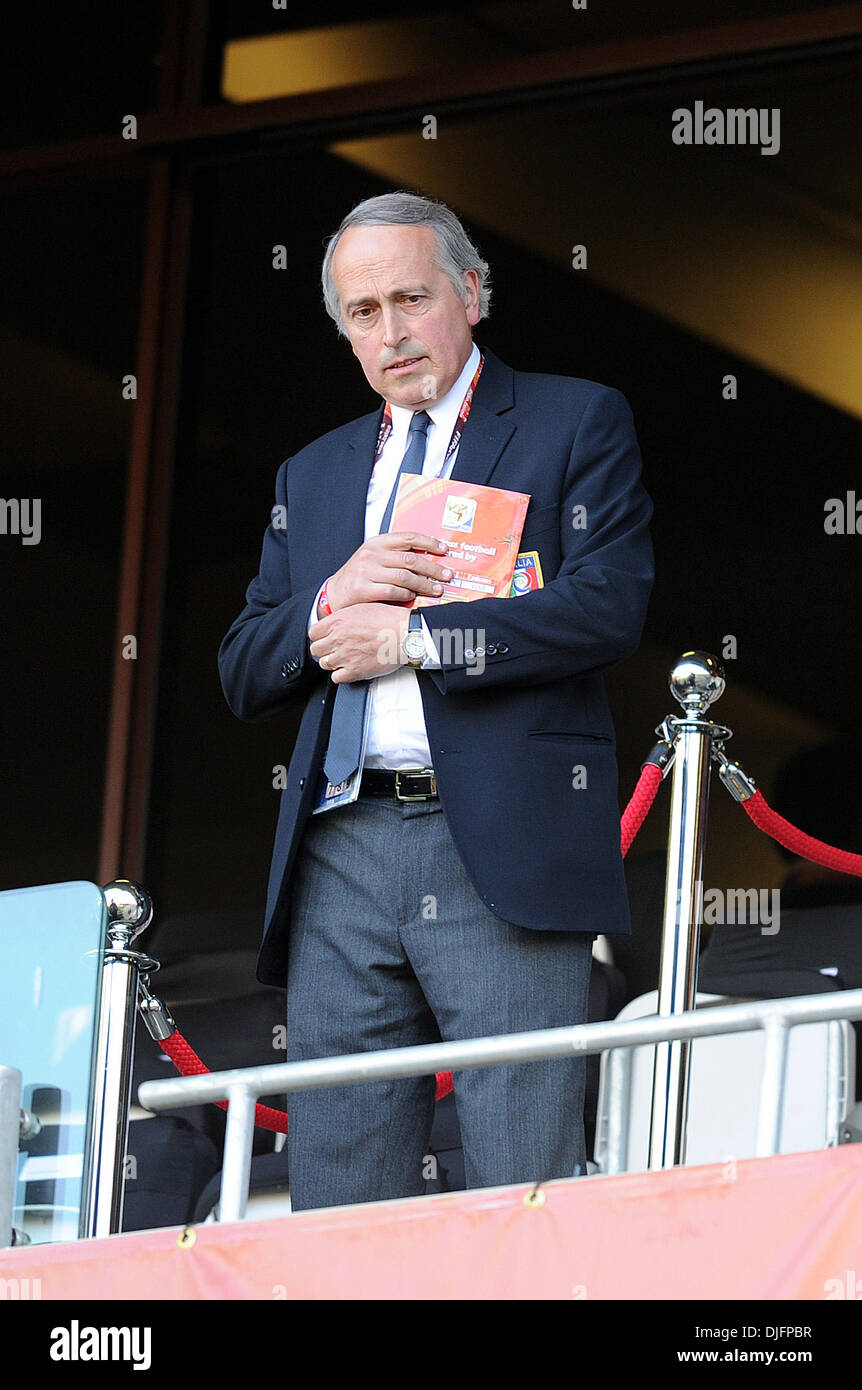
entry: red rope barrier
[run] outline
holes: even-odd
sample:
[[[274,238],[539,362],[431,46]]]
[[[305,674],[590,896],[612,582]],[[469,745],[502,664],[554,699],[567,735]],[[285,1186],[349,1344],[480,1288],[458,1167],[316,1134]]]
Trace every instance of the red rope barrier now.
[[[621,843],[622,857],[626,856],[652,805],[663,779],[662,769],[654,763],[648,763],[643,766],[637,785],[621,818]]]
[[[186,1076],[207,1074],[211,1071],[203,1062],[180,1033],[177,1031],[168,1038],[160,1040],[160,1047],[170,1058],[181,1075]],[[281,1133],[287,1133],[288,1118],[286,1113],[256,1103],[255,1110],[255,1123],[258,1127]],[[226,1101],[213,1102],[225,1111],[229,1107]]]
[[[753,795],[741,803],[752,821],[757,827],[795,854],[840,872],[862,877],[862,855],[838,849],[810,836],[791,824],[768,805],[758,789]]]

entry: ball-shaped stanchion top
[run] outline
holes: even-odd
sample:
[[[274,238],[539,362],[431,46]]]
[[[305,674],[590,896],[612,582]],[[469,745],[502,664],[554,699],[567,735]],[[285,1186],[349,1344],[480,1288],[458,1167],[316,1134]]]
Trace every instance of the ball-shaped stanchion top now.
[[[131,881],[119,879],[111,882],[102,890],[107,906],[109,935],[113,928],[121,931],[127,941],[132,941],[151,924],[153,913],[153,907],[150,895],[139,885]]]
[[[676,700],[687,710],[703,711],[721,696],[725,688],[724,670],[715,657],[708,653],[696,651],[690,651],[683,654],[671,672],[669,678],[670,689]]]

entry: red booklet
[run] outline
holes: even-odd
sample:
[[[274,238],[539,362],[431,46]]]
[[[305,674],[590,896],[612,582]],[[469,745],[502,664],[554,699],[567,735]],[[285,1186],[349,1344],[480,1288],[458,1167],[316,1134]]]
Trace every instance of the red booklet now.
[[[518,549],[530,495],[471,483],[404,474],[400,481],[390,526],[390,531],[414,531],[441,538],[450,544],[447,556],[434,555],[434,560],[452,569],[453,579],[444,582],[444,593],[438,597],[417,595],[416,607],[488,597],[510,597]]]

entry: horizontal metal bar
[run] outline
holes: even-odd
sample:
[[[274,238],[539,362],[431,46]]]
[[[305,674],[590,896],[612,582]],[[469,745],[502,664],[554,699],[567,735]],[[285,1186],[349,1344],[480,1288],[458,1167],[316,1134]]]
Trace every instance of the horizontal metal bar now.
[[[789,1027],[809,1022],[862,1018],[862,989],[768,1001],[752,1001],[691,1011],[675,1016],[604,1022],[445,1043],[375,1051],[336,1057],[211,1073],[197,1076],[144,1082],[137,1091],[140,1104],[150,1110],[167,1110],[226,1098],[237,1084],[258,1096],[391,1079],[568,1056],[573,1052],[589,1055],[614,1048],[653,1044],[669,1040],[750,1031],[780,1022]]]

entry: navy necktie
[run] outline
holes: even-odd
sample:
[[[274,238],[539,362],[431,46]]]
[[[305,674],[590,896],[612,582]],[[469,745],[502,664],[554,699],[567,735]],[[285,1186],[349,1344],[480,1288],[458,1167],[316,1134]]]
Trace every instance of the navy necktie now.
[[[359,766],[369,684],[368,680],[338,684],[334,705],[329,741],[324,760],[324,771],[329,783],[339,785],[350,777]],[[421,474],[423,469],[430,417],[424,410],[413,414],[409,426],[408,443],[380,524],[380,534],[389,530],[400,478],[406,473]]]

